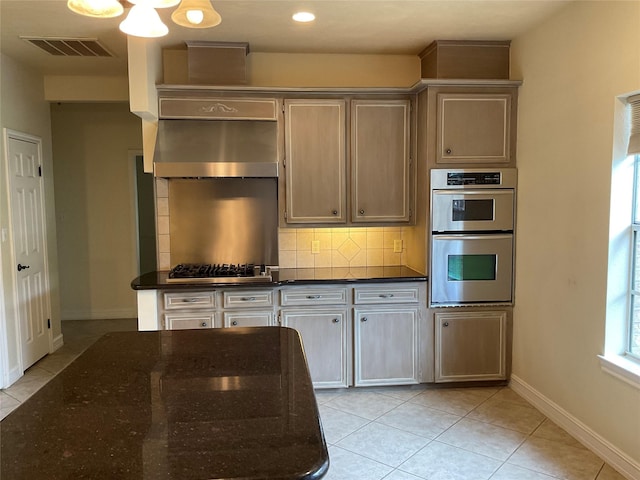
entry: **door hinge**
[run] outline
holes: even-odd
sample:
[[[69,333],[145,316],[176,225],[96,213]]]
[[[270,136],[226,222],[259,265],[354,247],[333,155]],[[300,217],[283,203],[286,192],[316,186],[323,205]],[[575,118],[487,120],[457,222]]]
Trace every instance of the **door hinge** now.
[[[284,213],[284,217],[286,221],[287,218],[287,211],[285,210]]]
[[[40,166],[42,165],[38,166],[38,173],[39,177],[42,177],[42,166]]]
[[[51,329],[51,320],[49,319],[47,319],[47,325],[48,329]]]

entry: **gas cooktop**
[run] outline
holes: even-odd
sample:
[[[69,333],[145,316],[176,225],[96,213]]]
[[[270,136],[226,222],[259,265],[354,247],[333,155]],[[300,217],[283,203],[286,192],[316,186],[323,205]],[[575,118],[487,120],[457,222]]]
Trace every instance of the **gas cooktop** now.
[[[270,268],[263,265],[258,266],[250,263],[242,264],[198,264],[186,263],[177,265],[170,270],[167,280],[169,282],[210,283],[240,283],[263,282],[270,282],[272,279],[270,272]]]

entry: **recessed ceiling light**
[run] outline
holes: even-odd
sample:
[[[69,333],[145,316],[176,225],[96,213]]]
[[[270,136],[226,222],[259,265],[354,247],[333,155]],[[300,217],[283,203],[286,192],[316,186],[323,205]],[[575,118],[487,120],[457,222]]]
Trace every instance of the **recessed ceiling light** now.
[[[310,12],[306,12],[302,11],[304,12],[298,12],[294,13],[292,17],[295,21],[304,23],[309,22],[315,20],[315,15]]]

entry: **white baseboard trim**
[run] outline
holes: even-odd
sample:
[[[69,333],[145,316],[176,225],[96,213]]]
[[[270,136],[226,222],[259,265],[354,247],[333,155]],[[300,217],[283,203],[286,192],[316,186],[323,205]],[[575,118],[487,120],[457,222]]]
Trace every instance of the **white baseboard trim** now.
[[[62,311],[61,314],[62,321],[69,320],[97,320],[114,319],[133,318],[137,318],[138,314],[136,306],[133,308],[111,309],[99,310],[84,310]]]
[[[23,374],[20,369],[18,365],[8,371],[5,378],[6,382],[6,385],[2,388],[6,388],[8,387],[18,380]]]
[[[63,335],[61,334],[53,338],[52,347],[52,352],[54,352],[63,346],[64,342],[63,341]]]
[[[561,427],[623,475],[630,480],[640,480],[640,464],[619,449],[571,414],[536,390],[516,375],[511,375],[510,387],[555,423]]]

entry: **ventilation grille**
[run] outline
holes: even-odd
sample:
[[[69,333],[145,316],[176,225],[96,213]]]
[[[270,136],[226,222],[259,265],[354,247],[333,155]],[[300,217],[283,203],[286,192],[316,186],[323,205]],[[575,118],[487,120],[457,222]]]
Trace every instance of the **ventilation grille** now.
[[[54,56],[71,56],[94,57],[112,57],[115,56],[97,41],[99,40],[92,38],[71,38],[49,37],[19,37],[22,39]]]

